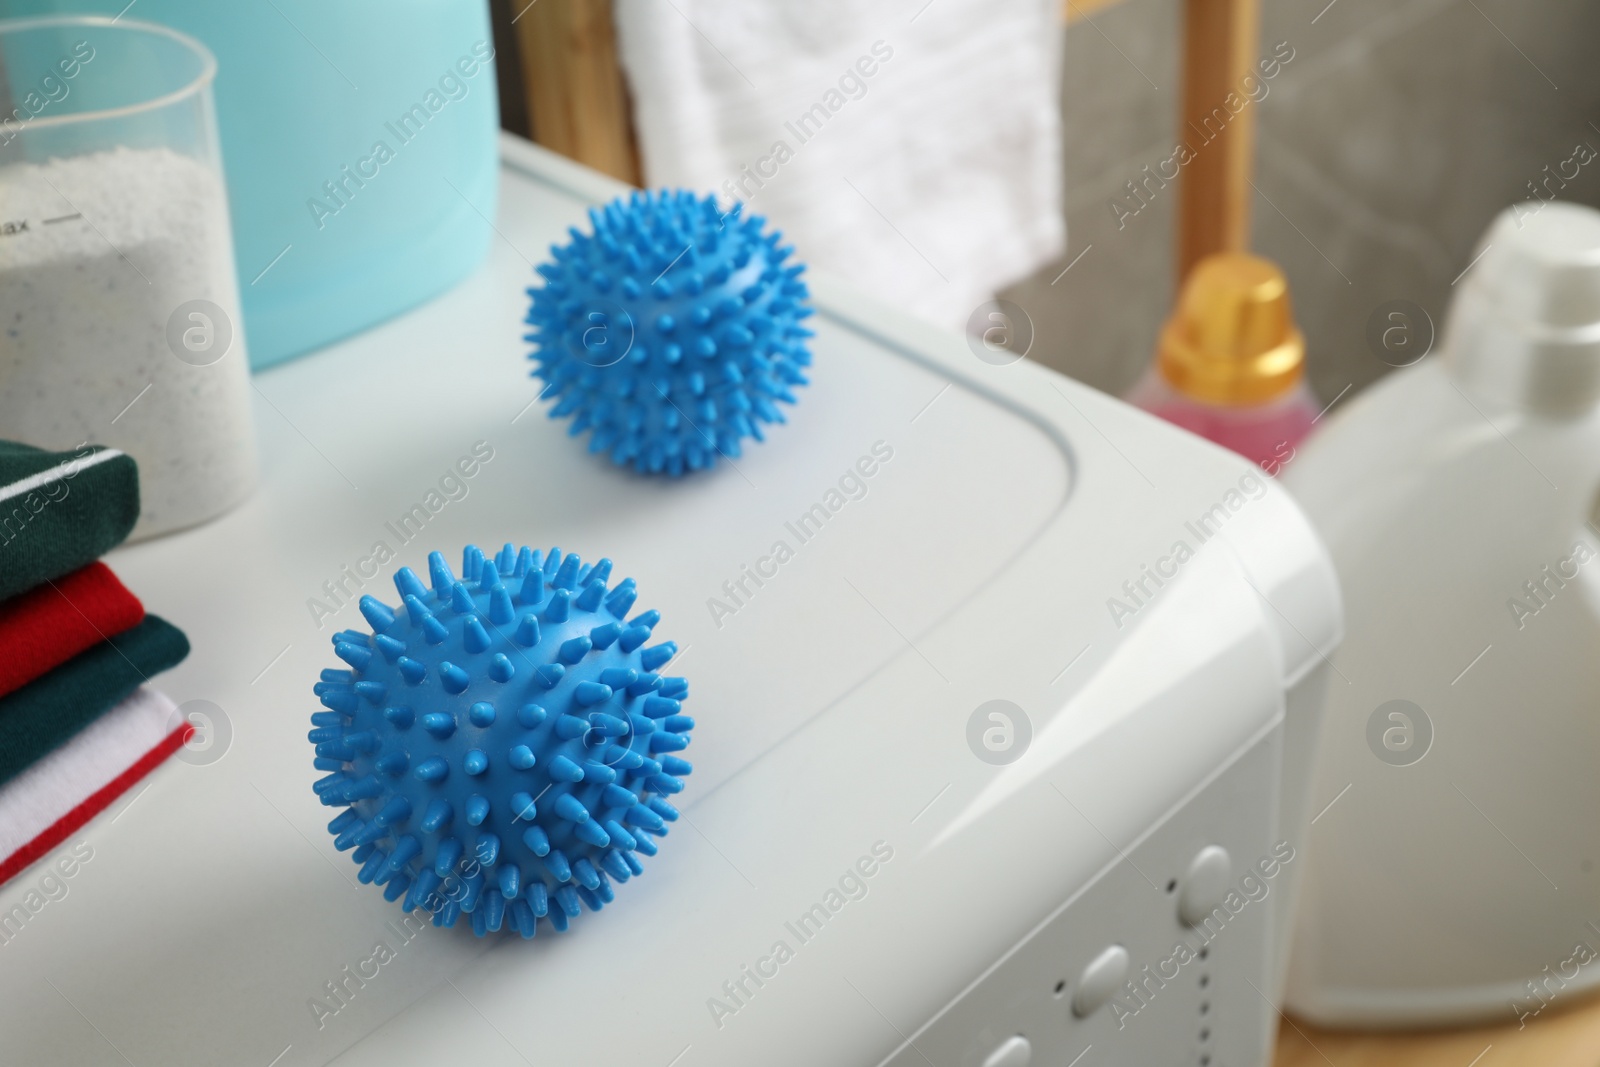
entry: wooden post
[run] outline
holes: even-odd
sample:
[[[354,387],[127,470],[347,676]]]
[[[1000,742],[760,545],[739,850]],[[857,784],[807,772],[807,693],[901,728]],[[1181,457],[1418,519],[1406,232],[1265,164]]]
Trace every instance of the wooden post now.
[[[1197,154],[1183,169],[1180,184],[1177,278],[1180,284],[1197,261],[1216,252],[1249,250],[1256,103],[1240,87],[1246,75],[1254,74],[1259,48],[1259,0],[1185,0],[1184,78],[1180,136]],[[1236,113],[1227,106],[1245,101]]]
[[[520,52],[532,137],[537,143],[633,185],[641,185],[641,169],[633,133],[628,94],[618,58],[610,0],[510,0]]]

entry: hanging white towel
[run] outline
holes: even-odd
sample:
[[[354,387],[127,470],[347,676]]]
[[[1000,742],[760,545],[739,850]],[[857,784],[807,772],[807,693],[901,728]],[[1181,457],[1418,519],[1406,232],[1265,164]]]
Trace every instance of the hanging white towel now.
[[[1062,32],[1059,0],[911,0],[893,3],[871,0],[615,0],[619,50],[630,86],[646,181],[656,186],[684,187],[743,201],[783,229],[803,260],[853,281],[874,294],[952,328],[963,328],[972,312],[998,289],[1059,256],[1063,246],[1059,79]]]

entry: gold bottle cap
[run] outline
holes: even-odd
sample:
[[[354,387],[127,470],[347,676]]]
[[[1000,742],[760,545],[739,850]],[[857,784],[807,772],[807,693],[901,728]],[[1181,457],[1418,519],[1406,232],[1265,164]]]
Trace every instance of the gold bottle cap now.
[[[1219,253],[1199,261],[1183,284],[1178,307],[1161,332],[1157,364],[1164,379],[1175,390],[1194,399],[1227,406],[1257,405],[1285,393],[1301,379],[1304,369],[1304,338],[1293,322],[1286,277],[1272,261],[1242,253]]]

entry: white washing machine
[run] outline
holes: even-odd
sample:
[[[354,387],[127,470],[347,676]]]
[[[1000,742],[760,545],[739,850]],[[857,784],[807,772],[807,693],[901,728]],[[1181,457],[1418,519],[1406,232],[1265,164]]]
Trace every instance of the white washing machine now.
[[[258,376],[265,485],[244,509],[197,530],[118,551],[111,563],[152,609],[188,630],[195,653],[160,683],[179,701],[209,700],[231,734],[221,758],[176,763],[70,840],[93,850],[64,896],[0,947],[0,1025],[7,1062],[388,1066],[401,1063],[993,1067],[1266,1063],[1274,1030],[1285,924],[1304,856],[1304,772],[1341,609],[1330,563],[1290,498],[1249,463],[1026,360],[1008,363],[816,275],[815,368],[788,425],[708,477],[643,481],[588,455],[542,415],[518,335],[532,262],[614,184],[509,138],[492,261],[449,296],[325,352]],[[393,561],[418,566],[428,550],[513,541],[613,557],[664,617],[657,634],[677,640],[698,726],[683,819],[613,905],[562,935],[488,941],[407,921],[334,849],[316,796],[305,722],[331,633],[358,620],[353,603],[327,600],[399,516],[480,443],[493,454]],[[31,886],[28,872],[0,891],[1,912]]]

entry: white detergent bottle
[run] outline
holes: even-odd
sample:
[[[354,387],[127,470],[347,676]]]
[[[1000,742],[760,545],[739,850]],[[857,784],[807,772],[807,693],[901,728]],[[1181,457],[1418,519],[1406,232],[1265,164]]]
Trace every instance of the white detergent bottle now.
[[[1455,295],[1436,354],[1387,378],[1334,414],[1282,478],[1327,542],[1343,584],[1348,635],[1334,657],[1310,806],[1313,822],[1287,994],[1289,1009],[1318,1024],[1367,1027],[1526,1022],[1572,1003],[1600,980],[1600,518],[1600,212],[1568,203],[1518,204],[1495,220]]]

